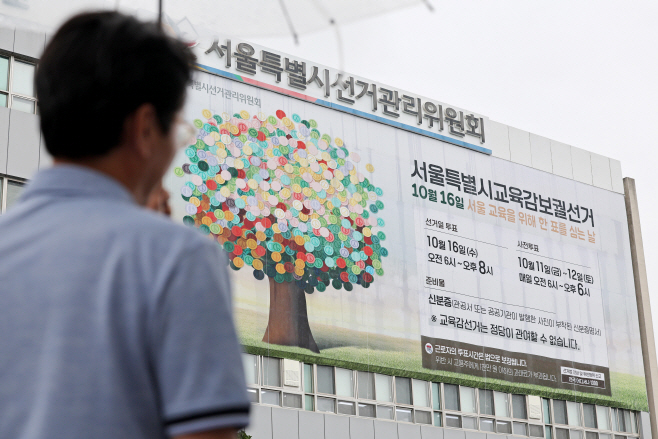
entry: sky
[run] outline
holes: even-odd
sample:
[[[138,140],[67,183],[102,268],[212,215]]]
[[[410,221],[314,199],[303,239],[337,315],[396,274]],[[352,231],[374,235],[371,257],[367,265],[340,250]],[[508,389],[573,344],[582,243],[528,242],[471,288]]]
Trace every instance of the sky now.
[[[377,14],[353,23],[339,24],[343,47],[342,60],[345,71],[483,114],[493,120],[621,161],[623,176],[636,179],[654,326],[658,328],[658,230],[652,222],[658,211],[652,197],[658,187],[657,159],[658,133],[654,132],[658,125],[658,27],[655,21],[658,16],[658,1],[534,1],[504,0],[495,2],[466,0],[460,1],[429,0],[433,13],[423,4],[385,14]],[[341,61],[335,31],[331,29],[301,35],[297,46],[291,37],[265,38],[247,38],[254,42],[330,66],[339,67]]]

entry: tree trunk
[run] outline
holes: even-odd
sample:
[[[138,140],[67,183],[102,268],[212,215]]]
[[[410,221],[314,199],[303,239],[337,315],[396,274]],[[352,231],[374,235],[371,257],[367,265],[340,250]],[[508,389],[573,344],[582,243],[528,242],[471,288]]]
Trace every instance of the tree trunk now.
[[[288,346],[294,346],[308,349],[316,353],[320,352],[311,332],[308,320],[305,292],[293,282],[276,283],[273,278],[269,278],[270,288],[270,305],[268,325],[262,341],[269,343]]]

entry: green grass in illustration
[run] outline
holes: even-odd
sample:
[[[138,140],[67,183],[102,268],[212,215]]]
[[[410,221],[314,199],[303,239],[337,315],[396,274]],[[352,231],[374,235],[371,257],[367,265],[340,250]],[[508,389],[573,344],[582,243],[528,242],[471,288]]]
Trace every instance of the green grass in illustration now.
[[[266,314],[238,308],[236,312],[236,319],[242,343],[248,353],[286,358],[323,365],[329,365],[364,371],[458,384],[512,393],[529,393],[549,398],[573,400],[581,402],[620,407],[629,409],[648,411],[645,383],[643,377],[611,372],[612,397],[539,386],[478,377],[445,371],[432,371],[422,367],[419,341],[382,335],[378,335],[320,324],[311,324],[315,339],[322,353],[316,354],[307,349],[269,344],[262,341],[268,319]]]

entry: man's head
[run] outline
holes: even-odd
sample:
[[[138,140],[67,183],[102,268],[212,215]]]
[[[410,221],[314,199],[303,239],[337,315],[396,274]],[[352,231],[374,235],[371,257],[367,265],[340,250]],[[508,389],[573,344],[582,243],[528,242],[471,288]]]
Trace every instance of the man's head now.
[[[141,22],[132,17],[114,12],[98,12],[77,15],[66,22],[50,40],[40,60],[35,80],[41,118],[41,127],[47,149],[56,161],[91,165],[113,175],[132,190],[141,203],[143,194],[135,193],[134,185],[140,186],[137,192],[147,190],[157,184],[173,158],[177,117],[185,98],[185,89],[191,77],[192,53],[184,44],[166,35],[153,24]]]

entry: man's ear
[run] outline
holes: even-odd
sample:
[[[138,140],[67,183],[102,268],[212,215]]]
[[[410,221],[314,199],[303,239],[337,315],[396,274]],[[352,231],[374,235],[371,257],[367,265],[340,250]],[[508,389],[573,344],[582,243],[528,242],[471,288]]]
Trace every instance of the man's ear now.
[[[142,158],[147,159],[154,155],[159,144],[158,141],[161,134],[161,130],[155,109],[152,104],[146,103],[139,106],[126,120],[124,126],[124,131],[125,139],[132,149]]]

